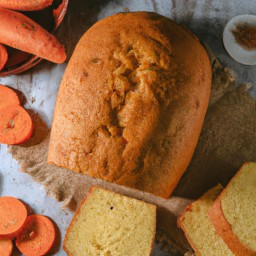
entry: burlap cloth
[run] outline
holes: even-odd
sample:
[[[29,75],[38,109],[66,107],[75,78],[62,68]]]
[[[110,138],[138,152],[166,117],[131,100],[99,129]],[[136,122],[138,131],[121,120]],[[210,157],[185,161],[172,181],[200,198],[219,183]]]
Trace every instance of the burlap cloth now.
[[[222,66],[216,57],[209,51],[213,70],[213,79],[210,103],[199,141],[192,160],[186,172],[175,191],[174,195],[193,199],[198,197],[210,188],[219,182],[225,185],[245,161],[256,161],[256,100],[249,95],[247,91],[250,89],[250,85],[244,85],[237,87],[235,84],[235,76],[230,70]],[[98,180],[47,164],[47,156],[50,130],[44,123],[38,115],[34,113],[35,132],[31,140],[23,146],[11,146],[9,149],[12,155],[18,162],[20,166],[20,170],[32,176],[35,181],[43,185],[49,195],[54,197],[63,203],[63,206],[75,210],[85,196],[92,185],[99,185],[106,188],[109,188],[120,193],[138,198],[151,203],[158,205],[158,229],[156,241],[160,243],[162,250],[177,255],[182,255],[190,249],[190,248],[182,232],[176,227],[176,217],[184,208],[189,201],[177,198],[172,198],[166,200],[135,190],[122,187]]]

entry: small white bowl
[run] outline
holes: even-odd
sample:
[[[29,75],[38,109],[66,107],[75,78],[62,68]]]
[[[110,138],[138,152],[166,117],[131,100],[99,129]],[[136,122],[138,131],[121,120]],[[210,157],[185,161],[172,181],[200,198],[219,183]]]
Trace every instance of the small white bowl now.
[[[256,50],[247,50],[237,43],[234,36],[232,32],[232,30],[234,30],[238,24],[245,23],[254,26],[256,26],[256,15],[240,15],[231,19],[226,25],[224,29],[223,36],[223,42],[226,49],[230,56],[235,60],[240,63],[247,65],[256,65]]]

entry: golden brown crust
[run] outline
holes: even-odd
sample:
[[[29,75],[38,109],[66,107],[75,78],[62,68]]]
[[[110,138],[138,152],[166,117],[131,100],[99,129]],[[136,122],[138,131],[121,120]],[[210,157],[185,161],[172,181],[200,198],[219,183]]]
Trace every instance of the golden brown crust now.
[[[216,231],[222,238],[233,253],[238,256],[256,256],[256,252],[255,252],[248,248],[243,244],[241,242],[232,231],[232,227],[230,223],[226,220],[224,213],[221,206],[221,201],[224,194],[228,187],[228,184],[227,186],[215,201],[213,205],[210,209],[208,213],[211,221]],[[233,179],[234,179],[236,175],[232,178]]]
[[[57,99],[55,110],[49,150],[48,162],[78,172],[119,184],[136,188],[167,198],[174,189],[187,167],[196,146],[206,111],[210,92],[211,78],[211,69],[209,60],[205,50],[194,36],[185,29],[168,19],[157,14],[140,12],[138,13],[116,14],[97,23],[82,37],[69,63],[61,84]]]
[[[188,206],[187,206],[186,210],[183,213],[178,219],[177,223],[180,228],[184,231],[185,235],[191,246],[195,252],[197,256],[201,256],[201,254],[197,247],[196,246],[193,241],[188,234],[186,230],[186,229],[183,224],[183,220],[185,219],[185,214],[189,211],[193,211],[192,208],[193,208],[193,204],[192,204]]]
[[[154,226],[154,230],[152,242],[151,244],[149,256],[151,255],[155,242],[156,231],[157,225],[157,208],[155,205],[154,210],[154,221],[155,219]]]

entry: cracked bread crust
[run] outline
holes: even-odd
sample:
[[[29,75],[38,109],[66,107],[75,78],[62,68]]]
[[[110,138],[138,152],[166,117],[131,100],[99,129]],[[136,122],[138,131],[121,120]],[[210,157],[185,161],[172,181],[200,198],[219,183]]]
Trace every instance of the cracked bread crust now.
[[[209,60],[206,52],[192,33],[168,19],[155,13],[138,12],[116,14],[100,21],[87,31],[78,44],[65,72],[58,94],[54,116],[48,158],[48,162],[68,169],[119,184],[136,188],[167,198],[171,193],[186,169],[195,148],[199,136],[209,99],[211,80],[211,69]]]

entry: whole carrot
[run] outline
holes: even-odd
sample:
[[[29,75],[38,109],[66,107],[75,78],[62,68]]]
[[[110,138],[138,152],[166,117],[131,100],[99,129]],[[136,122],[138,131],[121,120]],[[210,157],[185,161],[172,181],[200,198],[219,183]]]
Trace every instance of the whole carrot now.
[[[63,45],[61,45],[57,39],[38,24],[29,18],[22,14],[11,10],[0,8],[0,43],[13,47],[40,57],[56,63],[63,63],[66,59],[66,55],[65,50]]]
[[[0,0],[0,7],[1,7],[14,10],[27,11],[31,11],[40,10],[52,5],[53,0],[14,0]]]

